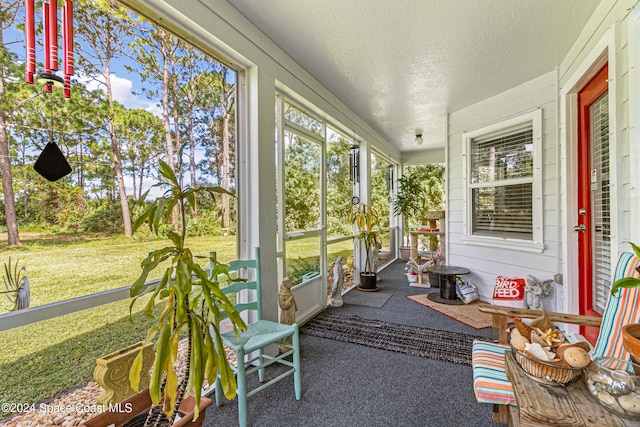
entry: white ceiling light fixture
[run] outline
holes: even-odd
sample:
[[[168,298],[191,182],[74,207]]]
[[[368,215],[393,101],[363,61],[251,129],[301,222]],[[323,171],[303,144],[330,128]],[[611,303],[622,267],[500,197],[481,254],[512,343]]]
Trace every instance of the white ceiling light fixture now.
[[[418,146],[419,145],[423,144],[424,140],[423,137],[421,133],[417,133],[416,136],[415,142]]]

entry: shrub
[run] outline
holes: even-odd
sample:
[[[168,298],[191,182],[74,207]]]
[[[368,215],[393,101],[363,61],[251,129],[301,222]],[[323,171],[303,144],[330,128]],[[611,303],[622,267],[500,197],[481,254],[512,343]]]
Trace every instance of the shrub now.
[[[79,228],[80,231],[112,234],[117,234],[123,230],[122,210],[119,201],[93,201],[91,211],[80,221]]]
[[[193,219],[188,223],[187,228],[188,236],[219,236],[223,234],[219,222],[209,211],[200,212],[197,219]]]

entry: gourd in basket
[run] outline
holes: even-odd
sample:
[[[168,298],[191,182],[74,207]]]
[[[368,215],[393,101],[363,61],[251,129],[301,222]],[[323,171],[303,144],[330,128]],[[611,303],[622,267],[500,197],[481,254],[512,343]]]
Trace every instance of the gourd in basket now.
[[[591,361],[588,353],[590,346],[587,342],[570,343],[566,340],[563,334],[549,319],[543,309],[543,316],[534,320],[528,325],[520,319],[515,319],[514,326],[510,331],[510,339],[516,360],[523,370],[536,381],[551,385],[564,385],[571,382],[579,377],[584,369]]]

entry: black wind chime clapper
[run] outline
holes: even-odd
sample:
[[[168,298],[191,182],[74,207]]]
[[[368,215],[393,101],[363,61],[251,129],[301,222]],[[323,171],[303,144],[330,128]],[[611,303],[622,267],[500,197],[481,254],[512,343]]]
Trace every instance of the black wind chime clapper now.
[[[37,172],[49,181],[54,182],[62,178],[70,173],[72,169],[64,155],[60,149],[54,141],[50,141],[45,147],[35,163],[34,168]]]
[[[51,0],[43,3],[44,62],[45,72],[38,74],[37,82],[44,84],[44,91],[53,97],[53,86],[63,87],[64,98],[70,98],[70,79],[74,72],[73,45],[73,24],[72,1],[66,0],[62,10],[63,31],[64,79],[54,73],[58,68],[58,13],[57,0]],[[48,180],[54,182],[69,174],[73,170],[64,155],[54,140],[53,123],[53,99],[50,99],[51,113],[51,120],[50,139],[35,163],[34,168],[38,173]],[[35,46],[35,7],[34,0],[25,0],[25,32],[27,60],[25,65],[26,83],[34,83],[34,78],[36,61]]]

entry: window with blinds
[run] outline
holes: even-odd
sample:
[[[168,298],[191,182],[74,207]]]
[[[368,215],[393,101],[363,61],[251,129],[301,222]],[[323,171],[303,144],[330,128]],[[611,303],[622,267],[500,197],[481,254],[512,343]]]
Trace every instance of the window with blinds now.
[[[535,172],[540,150],[540,129],[541,113],[538,111],[472,132],[464,133],[466,158],[467,210],[465,229],[467,238],[510,239],[529,242],[541,243],[541,221],[540,196],[535,196],[540,189],[538,176]]]
[[[532,201],[533,157],[532,128],[496,137],[471,139],[471,186],[473,210],[472,231],[474,235],[505,237],[514,237],[520,239],[532,240]]]

